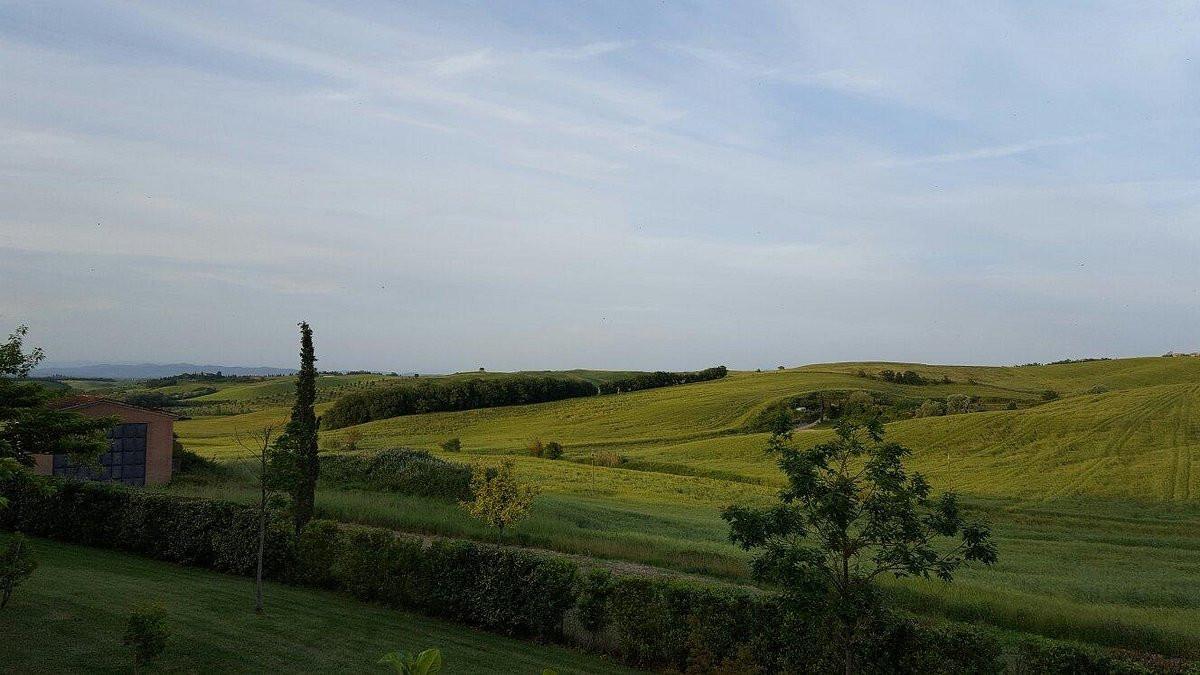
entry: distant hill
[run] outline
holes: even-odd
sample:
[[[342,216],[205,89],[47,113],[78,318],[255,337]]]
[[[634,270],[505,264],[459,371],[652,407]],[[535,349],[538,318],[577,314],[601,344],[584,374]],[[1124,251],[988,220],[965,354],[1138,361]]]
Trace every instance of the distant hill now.
[[[100,364],[66,365],[47,364],[41,365],[30,374],[35,377],[92,378],[128,379],[133,380],[164,377],[186,373],[209,372],[221,372],[226,375],[259,376],[290,375],[296,373],[296,369],[260,366],[254,367],[205,364],[181,363],[157,364],[149,363],[141,364]]]

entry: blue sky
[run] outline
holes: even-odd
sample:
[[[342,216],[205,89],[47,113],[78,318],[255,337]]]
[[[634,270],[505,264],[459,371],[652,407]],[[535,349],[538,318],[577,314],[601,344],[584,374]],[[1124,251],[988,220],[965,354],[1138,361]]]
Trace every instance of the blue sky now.
[[[287,365],[294,361],[296,320],[313,322],[323,367],[426,371],[576,367],[645,368],[754,367],[866,358],[937,362],[1008,363],[1076,356],[1150,354],[1200,347],[1200,6],[1195,3],[619,3],[8,2],[0,3],[0,305],[0,329],[25,322],[54,361],[177,361]]]

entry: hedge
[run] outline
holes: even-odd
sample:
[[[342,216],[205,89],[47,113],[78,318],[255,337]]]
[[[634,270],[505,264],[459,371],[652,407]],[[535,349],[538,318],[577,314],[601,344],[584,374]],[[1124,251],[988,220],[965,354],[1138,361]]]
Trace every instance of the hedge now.
[[[370,455],[335,454],[321,456],[320,478],[323,484],[343,488],[352,488],[458,500],[468,499],[470,495],[471,468],[467,465],[445,461],[421,450],[389,449]]]
[[[839,668],[828,623],[817,612],[798,610],[771,593],[678,580],[616,575],[599,568],[583,574],[574,562],[549,554],[456,540],[427,541],[381,529],[313,520],[297,539],[291,536],[286,519],[271,520],[264,569],[267,577],[290,583],[342,591],[358,598],[461,622],[499,633],[560,642],[604,653],[636,667],[685,672],[831,672]],[[0,485],[11,504],[0,512],[0,528],[85,545],[129,551],[163,560],[245,575],[253,574],[257,541],[257,515],[254,507],[213,500],[185,498],[107,484],[32,478],[21,474]],[[863,673],[1139,673],[1147,670],[1070,644],[1034,639],[1005,650],[992,631],[961,625],[932,626],[887,611],[871,621],[859,658]]]

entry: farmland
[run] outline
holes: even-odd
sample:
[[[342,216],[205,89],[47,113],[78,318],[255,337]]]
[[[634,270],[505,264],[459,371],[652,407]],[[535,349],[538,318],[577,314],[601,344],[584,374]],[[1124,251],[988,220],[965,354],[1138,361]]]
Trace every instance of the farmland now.
[[[893,421],[888,436],[914,449],[912,463],[938,486],[953,487],[993,522],[1002,551],[994,570],[966,570],[955,585],[910,581],[890,587],[898,602],[914,610],[1091,642],[1195,657],[1200,637],[1200,419],[1200,358],[1144,358],[1008,368],[871,363],[828,364],[760,373],[740,372],[718,381],[534,405],[395,417],[352,427],[364,452],[392,447],[423,448],[460,462],[495,463],[502,457],[516,461],[519,475],[543,488],[533,518],[501,536],[468,519],[454,504],[393,494],[321,488],[317,508],[326,517],[419,532],[517,544],[741,580],[747,578],[746,556],[730,544],[718,511],[727,504],[768,501],[783,479],[763,449],[767,434],[746,429],[769,406],[807,393],[861,390],[908,403],[965,394],[979,402],[979,412]],[[198,417],[176,425],[184,446],[224,462],[221,475],[176,482],[173,492],[253,499],[253,473],[235,433],[286,420],[287,408],[273,399],[290,382],[283,378],[259,399],[245,388],[230,388],[224,396],[253,408],[244,414]],[[534,437],[564,443],[565,458],[555,461],[525,456],[524,445]],[[914,369],[927,384],[897,384],[874,376],[883,369]],[[820,443],[831,431],[821,426],[795,432],[796,444]],[[448,437],[460,437],[464,450],[450,457],[437,446]],[[345,437],[349,429],[322,433],[325,440]]]

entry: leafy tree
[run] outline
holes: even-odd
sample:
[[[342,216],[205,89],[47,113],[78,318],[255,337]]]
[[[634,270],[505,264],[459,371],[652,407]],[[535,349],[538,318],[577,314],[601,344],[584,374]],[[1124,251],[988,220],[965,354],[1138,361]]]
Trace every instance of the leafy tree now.
[[[12,536],[6,549],[0,556],[0,610],[6,606],[15,588],[25,581],[34,572],[38,563],[24,536],[19,533]]]
[[[389,666],[396,673],[400,675],[433,675],[441,671],[442,661],[440,650],[436,649],[427,649],[415,655],[411,655],[403,651],[390,652],[382,657],[377,663]]]
[[[313,344],[312,331],[306,321],[299,324],[301,334],[301,364],[296,383],[296,394],[290,420],[275,443],[271,459],[270,475],[274,486],[291,496],[295,531],[297,536],[312,517],[314,508],[316,484],[319,475],[318,436],[319,418],[315,415],[316,383],[315,354]]]
[[[454,437],[443,442],[439,445],[445,452],[459,452],[462,446],[461,441],[458,437]]]
[[[527,516],[538,491],[535,486],[531,486],[520,483],[513,474],[514,466],[512,461],[505,461],[498,469],[479,467],[474,468],[471,483],[473,500],[460,502],[470,515],[490,526],[502,530]]]
[[[919,473],[909,474],[903,464],[910,450],[883,440],[884,430],[878,417],[847,416],[838,422],[834,440],[802,450],[789,445],[790,434],[773,434],[767,450],[779,456],[779,465],[789,480],[776,505],[765,508],[730,506],[721,514],[730,526],[730,539],[746,550],[758,550],[751,567],[756,580],[783,585],[793,602],[820,602],[834,619],[847,673],[855,672],[854,657],[859,639],[880,605],[875,582],[880,575],[935,577],[950,582],[956,569],[971,560],[991,565],[997,557],[988,526],[965,520],[954,492],[932,497],[930,486]]]
[[[169,635],[169,631],[166,625],[165,614],[161,609],[150,609],[136,612],[129,618],[123,640],[123,644],[133,650],[134,672],[137,673],[141,667],[158,657],[164,651]]]
[[[914,413],[915,417],[919,418],[937,416],[941,416],[946,414],[946,406],[940,402],[930,399],[926,399],[917,409]]]
[[[40,384],[22,379],[45,357],[40,347],[25,353],[23,343],[28,327],[18,326],[5,343],[0,344],[0,479],[34,464],[34,453],[68,453],[78,460],[91,459],[105,451],[109,445],[104,434],[117,420],[109,418],[88,418],[73,412],[53,410],[46,406],[50,395]],[[0,508],[5,504],[0,496]]]

